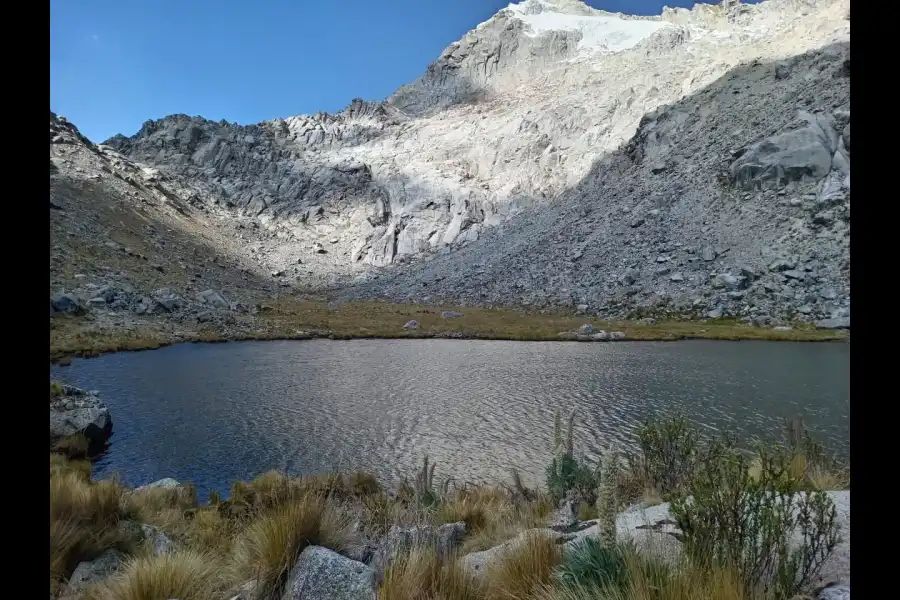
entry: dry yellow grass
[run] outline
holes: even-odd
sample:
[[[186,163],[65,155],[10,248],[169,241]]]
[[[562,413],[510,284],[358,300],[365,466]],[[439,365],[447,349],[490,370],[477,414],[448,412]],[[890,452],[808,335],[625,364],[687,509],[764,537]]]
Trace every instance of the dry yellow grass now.
[[[191,551],[182,551],[160,556],[149,556],[133,558],[116,574],[87,592],[84,600],[160,600],[164,599],[195,600],[210,600],[223,597],[226,582],[222,579],[222,568],[215,557]]]
[[[379,588],[378,597],[384,600],[483,600],[485,590],[483,584],[474,578],[461,567],[454,555],[440,561],[434,546],[414,547],[410,552],[394,559],[385,572],[383,580]]]
[[[274,596],[282,587],[298,555],[308,545],[322,546],[341,553],[353,547],[357,540],[346,515],[340,513],[318,496],[307,495],[263,514],[250,523],[237,540],[233,552],[233,570],[237,580],[255,579],[258,583],[257,589],[262,597]]]
[[[153,488],[129,493],[125,498],[125,513],[136,520],[145,523],[165,528],[175,526],[183,520],[185,511],[191,510],[197,507],[196,492],[192,486],[185,485],[174,488]]]
[[[562,549],[552,537],[531,532],[518,542],[498,561],[488,566],[485,575],[487,600],[530,600],[544,586],[550,585],[554,570],[562,559]]]
[[[91,476],[92,468],[89,461],[81,460],[72,460],[63,455],[51,453],[49,456],[49,469],[51,478],[55,475],[59,475],[67,473],[74,473],[81,477],[84,481],[89,481]]]
[[[90,558],[119,542],[118,523],[121,513],[122,488],[114,481],[89,482],[83,471],[76,468],[67,468],[57,461],[55,465],[51,460],[50,489],[49,493],[50,507],[50,586],[52,591],[68,575],[77,562]]]

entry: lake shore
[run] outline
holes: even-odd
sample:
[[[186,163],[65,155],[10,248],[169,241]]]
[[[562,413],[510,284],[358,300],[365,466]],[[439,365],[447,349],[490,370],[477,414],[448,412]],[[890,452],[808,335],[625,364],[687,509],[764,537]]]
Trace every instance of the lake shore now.
[[[357,302],[333,306],[321,301],[280,300],[259,305],[253,314],[233,314],[211,323],[177,321],[170,316],[134,318],[59,315],[50,318],[50,361],[58,362],[72,356],[89,357],[112,352],[148,350],[183,342],[216,342],[262,340],[298,340],[324,338],[340,340],[361,339],[420,339],[436,338],[523,341],[600,341],[576,332],[587,323],[593,332],[622,332],[621,341],[674,341],[691,339],[825,342],[850,341],[849,331],[816,329],[810,323],[778,327],[758,327],[733,319],[691,321],[672,317],[631,321],[608,321],[584,314],[558,312]],[[412,321],[416,322],[416,328],[404,327]]]
[[[436,598],[451,600],[498,600],[511,597],[535,600],[620,600],[651,584],[661,590],[656,600],[779,599],[784,592],[810,591],[817,600],[832,599],[821,587],[849,595],[850,511],[849,472],[828,457],[798,423],[791,426],[786,445],[760,448],[756,459],[731,446],[702,447],[692,427],[680,419],[647,423],[636,432],[643,451],[636,455],[607,452],[595,466],[575,457],[571,420],[565,431],[558,412],[545,487],[527,488],[514,470],[509,481],[490,485],[460,484],[424,458],[419,469],[389,488],[369,473],[357,471],[296,478],[272,471],[232,485],[227,498],[211,491],[207,502],[200,501],[193,486],[168,478],[137,488],[122,486],[117,478],[92,479],[87,441],[50,447],[50,596],[91,599],[179,597],[189,600],[340,597],[354,600]],[[709,557],[697,554],[691,540],[742,546],[746,542],[720,529],[695,529],[690,525],[701,515],[680,501],[689,496],[719,516],[745,513],[741,506],[720,505],[718,491],[723,486],[759,498],[758,517],[770,519],[780,512],[768,491],[791,492],[792,501],[817,515],[816,525],[794,549],[807,554],[824,544],[826,551],[796,573],[796,583],[783,590],[767,570],[758,573],[745,564],[710,566]],[[104,406],[88,392],[58,383],[50,383],[51,440],[56,412],[87,412],[97,419]],[[769,532],[763,547],[766,560],[785,558],[783,543],[802,521],[788,520]],[[70,436],[107,439],[112,427],[83,428]],[[730,475],[718,468],[736,459],[741,467]]]

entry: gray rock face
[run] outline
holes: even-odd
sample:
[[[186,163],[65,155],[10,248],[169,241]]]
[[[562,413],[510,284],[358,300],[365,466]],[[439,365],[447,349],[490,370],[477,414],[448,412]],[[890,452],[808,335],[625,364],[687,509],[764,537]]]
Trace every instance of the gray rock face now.
[[[375,575],[372,569],[364,564],[354,561],[328,549],[316,546],[309,546],[299,555],[286,585],[282,600],[375,600]]]
[[[830,173],[832,165],[832,158],[837,149],[838,140],[834,127],[834,123],[821,116],[801,111],[798,118],[802,124],[793,129],[766,139],[748,148],[730,167],[731,174],[735,184],[747,188],[772,184],[778,186],[805,179],[820,180]]]
[[[403,327],[405,329],[418,329],[419,327],[419,323],[415,320],[411,320],[407,322],[406,322]]]
[[[69,579],[66,589],[62,595],[66,597],[77,598],[91,585],[98,583],[116,572],[126,559],[118,550],[111,549],[105,551],[93,560],[79,563]]]
[[[136,136],[112,138],[105,153],[151,164],[140,185],[179,182],[187,198],[230,223],[251,223],[261,237],[252,257],[264,274],[284,271],[285,284],[318,290],[339,288],[344,297],[486,306],[571,307],[584,302],[602,316],[623,317],[645,308],[697,317],[719,308],[737,318],[762,313],[777,319],[794,319],[797,307],[809,304],[812,312],[797,318],[809,323],[827,317],[829,310],[782,291],[782,277],[765,267],[779,260],[797,263],[815,249],[818,263],[794,284],[802,296],[828,286],[836,289],[835,307],[848,303],[849,213],[849,81],[842,66],[849,57],[849,26],[844,17],[847,0],[771,1],[757,4],[665,10],[659,17],[626,17],[598,11],[572,0],[528,1],[504,9],[445,49],[418,80],[400,88],[382,104],[356,100],[340,113],[293,117],[245,126],[179,115],[145,123]],[[735,289],[713,287],[722,271],[748,279]],[[746,265],[759,279],[737,272]],[[662,273],[653,261],[667,257]]]
[[[55,440],[81,433],[93,443],[101,443],[108,439],[112,429],[112,421],[108,409],[99,399],[94,392],[88,392],[72,386],[63,386],[63,393],[60,397],[50,400],[49,415],[50,437],[51,443]]]

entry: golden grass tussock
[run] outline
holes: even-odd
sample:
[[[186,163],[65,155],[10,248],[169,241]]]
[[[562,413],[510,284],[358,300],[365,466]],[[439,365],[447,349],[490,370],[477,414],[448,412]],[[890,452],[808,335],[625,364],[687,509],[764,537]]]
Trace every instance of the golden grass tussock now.
[[[216,507],[200,509],[193,513],[192,518],[187,522],[181,535],[182,539],[187,546],[203,552],[212,553],[224,556],[229,554],[240,528],[239,524],[231,520],[224,518]]]
[[[117,527],[121,514],[122,488],[114,481],[91,482],[78,469],[63,469],[58,462],[54,473],[52,461],[49,493],[50,507],[50,585],[52,590],[67,576],[78,562],[92,557],[119,542],[120,535]]]
[[[346,515],[340,513],[320,496],[308,495],[264,513],[253,520],[240,535],[233,548],[233,570],[237,579],[256,579],[261,597],[274,596],[283,586],[296,559],[305,547],[311,545],[322,546],[340,553],[345,552],[356,545],[357,538]]]
[[[221,566],[213,557],[193,551],[179,551],[167,555],[135,557],[131,559],[115,574],[106,580],[88,590],[84,600],[160,600],[164,599],[193,600],[211,600],[224,597],[226,583],[222,576]]]
[[[484,600],[485,586],[465,570],[454,555],[441,561],[434,546],[422,546],[413,548],[407,553],[395,558],[385,571],[383,579],[378,591],[378,597],[384,600]]]
[[[535,597],[535,593],[543,586],[549,585],[553,578],[554,569],[561,563],[563,555],[561,547],[552,537],[535,532],[529,532],[520,540],[514,543],[498,561],[490,564],[485,572],[486,590],[485,600],[527,600]]]
[[[85,460],[72,460],[61,454],[50,453],[49,466],[50,476],[72,473],[79,475],[84,480],[89,482],[92,470],[91,463]]]
[[[164,528],[177,524],[183,520],[185,512],[197,508],[196,492],[192,485],[184,485],[173,488],[152,488],[131,492],[125,496],[125,513],[134,520]]]

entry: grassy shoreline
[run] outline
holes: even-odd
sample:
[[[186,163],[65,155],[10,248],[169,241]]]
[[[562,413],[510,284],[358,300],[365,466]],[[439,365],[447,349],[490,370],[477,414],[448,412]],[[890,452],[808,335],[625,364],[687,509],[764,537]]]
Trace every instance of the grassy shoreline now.
[[[177,326],[160,317],[147,319],[131,329],[119,328],[99,329],[95,322],[82,317],[55,317],[51,319],[50,358],[55,362],[70,356],[90,357],[112,352],[149,350],[184,342],[207,342],[326,339],[341,340],[364,339],[468,339],[508,341],[579,341],[562,338],[559,333],[573,331],[588,322],[597,330],[624,332],[626,341],[675,341],[700,339],[730,341],[747,340],[821,342],[849,341],[849,332],[817,330],[808,325],[798,325],[787,331],[751,326],[732,319],[698,321],[678,320],[658,320],[652,323],[637,321],[608,321],[573,313],[536,312],[468,307],[445,307],[368,302],[347,303],[331,309],[325,302],[281,300],[263,305],[263,310],[256,315],[236,315],[233,324],[213,326]],[[463,317],[451,319],[440,318],[443,311],[463,312]],[[404,330],[403,325],[411,319],[419,323],[418,330]]]
[[[200,600],[232,597],[241,590],[251,590],[240,597],[255,600],[279,599],[305,548],[332,551],[384,574],[376,583],[378,599],[409,600],[424,597],[446,600],[672,600],[784,600],[815,584],[815,575],[842,540],[828,490],[849,489],[849,475],[797,424],[787,428],[785,441],[748,454],[719,440],[701,444],[694,428],[681,419],[643,424],[636,433],[642,451],[634,456],[607,451],[599,465],[588,465],[575,457],[570,416],[566,432],[558,414],[545,487],[528,489],[514,471],[510,484],[459,486],[438,474],[426,456],[420,468],[391,492],[369,472],[351,472],[298,478],[271,471],[246,482],[234,482],[227,500],[212,492],[207,502],[200,502],[191,484],[162,484],[134,490],[121,485],[117,478],[93,480],[89,463],[50,453],[51,599],[62,592],[76,565],[116,549],[126,561],[117,573],[92,582],[84,597],[91,600],[181,598]],[[674,563],[618,534],[617,514],[636,503],[647,508],[666,500],[684,535],[682,557]],[[790,585],[769,567],[787,559],[785,540],[798,525],[810,528],[798,549],[813,561],[788,573]],[[571,501],[580,521],[592,520],[595,528],[576,544],[574,532],[585,530],[577,522],[551,531]],[[794,495],[809,517],[785,518],[777,494]],[[436,540],[445,525],[453,529],[453,553],[436,553]],[[721,555],[704,552],[711,541],[730,550]],[[422,532],[422,538],[397,536],[396,529]],[[719,527],[720,519],[741,516],[733,527]],[[203,583],[198,587],[182,587],[187,581]],[[484,571],[471,570],[483,559]]]

